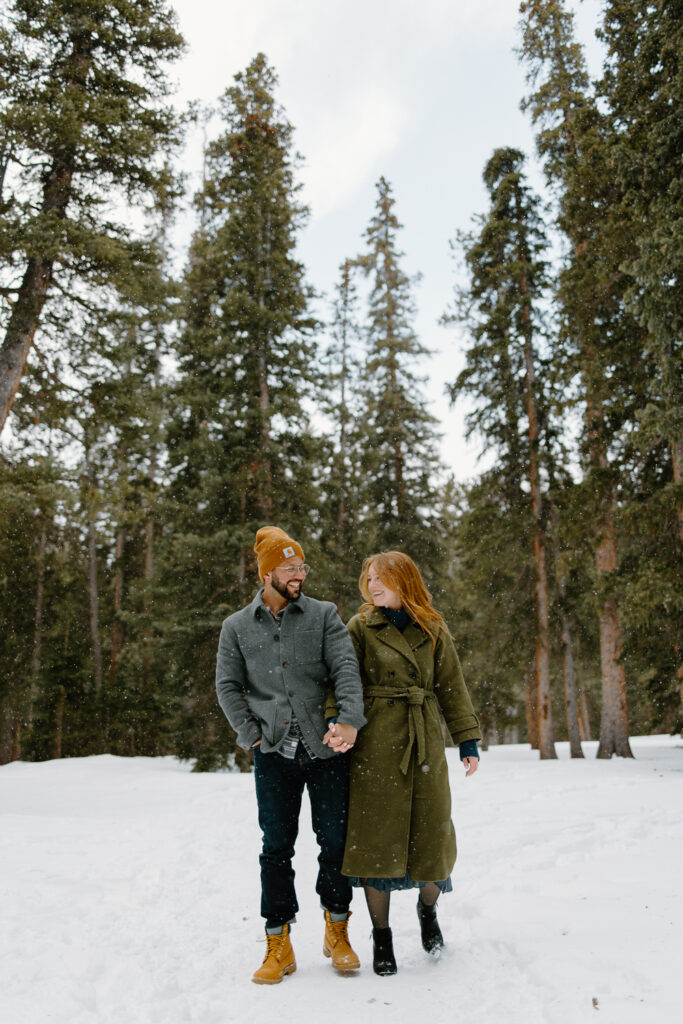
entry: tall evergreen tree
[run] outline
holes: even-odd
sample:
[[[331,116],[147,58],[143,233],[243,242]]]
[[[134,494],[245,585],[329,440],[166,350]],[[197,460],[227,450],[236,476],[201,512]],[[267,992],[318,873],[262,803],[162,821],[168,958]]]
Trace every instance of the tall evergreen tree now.
[[[10,412],[38,327],[49,317],[68,325],[76,297],[92,302],[92,289],[108,284],[123,290],[140,275],[145,259],[144,247],[127,226],[116,222],[118,204],[142,203],[157,192],[166,176],[160,156],[178,141],[178,116],[164,103],[169,89],[164,64],[178,57],[184,44],[165,0],[13,0],[0,25],[0,123],[2,127],[0,215],[1,294],[8,300],[2,313],[3,342],[0,351],[0,430]],[[61,308],[45,306],[51,294],[59,297]]]
[[[365,234],[367,248],[359,261],[370,281],[370,293],[365,324],[367,353],[364,376],[364,396],[361,413],[365,434],[362,444],[361,464],[366,481],[367,519],[363,529],[369,548],[375,550],[399,548],[410,554],[423,567],[434,586],[440,573],[438,524],[435,517],[436,497],[436,477],[441,470],[434,416],[429,413],[420,390],[422,381],[415,373],[415,363],[428,353],[415,334],[413,323],[415,312],[411,280],[401,266],[402,254],[397,247],[397,236],[401,227],[394,211],[395,202],[390,184],[381,177],[377,185],[376,209]]]
[[[528,65],[528,79],[534,91],[522,102],[539,128],[537,139],[539,154],[544,158],[547,178],[558,197],[558,223],[571,246],[560,279],[559,292],[567,350],[564,362],[570,374],[578,377],[585,411],[583,440],[588,462],[587,491],[591,493],[590,517],[594,523],[594,548],[598,589],[603,697],[599,757],[630,756],[622,628],[618,604],[617,493],[620,472],[614,458],[615,435],[630,411],[643,374],[638,333],[633,322],[623,315],[624,278],[619,272],[619,248],[623,241],[618,218],[614,218],[615,185],[605,164],[603,142],[609,124],[588,92],[588,80],[581,51],[573,37],[573,19],[561,0],[536,0],[522,3],[522,57]]]
[[[606,159],[620,186],[621,200],[617,213],[632,239],[632,251],[623,255],[622,268],[629,280],[624,299],[646,331],[644,340],[652,376],[644,409],[640,410],[633,443],[638,452],[639,470],[627,520],[630,530],[638,522],[637,540],[641,558],[631,558],[627,616],[644,654],[643,669],[657,678],[668,676],[666,661],[677,652],[678,720],[683,727],[683,653],[679,636],[665,626],[683,616],[678,580],[683,539],[683,389],[683,307],[680,300],[683,257],[683,181],[680,171],[680,154],[683,142],[680,114],[683,103],[683,4],[678,0],[636,0],[627,4],[613,0],[606,4],[601,36],[607,50],[603,77],[598,84],[598,94],[608,106],[613,126]],[[655,617],[662,623],[663,644],[654,649],[652,632],[645,623]],[[658,704],[671,706],[671,686],[664,686],[657,695]],[[669,470],[660,454],[668,451]],[[656,534],[656,546],[646,539]],[[677,530],[673,528],[672,517],[677,516]]]
[[[315,350],[311,336],[316,323],[308,308],[310,295],[302,265],[295,257],[296,236],[308,212],[298,200],[291,126],[275,101],[276,74],[260,53],[221,98],[220,111],[225,129],[207,148],[205,183],[196,199],[201,221],[193,239],[186,273],[183,324],[176,348],[179,372],[173,398],[176,410],[169,436],[172,481],[169,493],[172,543],[167,549],[163,574],[173,622],[166,626],[178,675],[177,686],[186,699],[182,743],[192,757],[204,751],[203,764],[215,763],[216,752],[230,750],[227,726],[216,707],[212,684],[216,642],[221,618],[244,604],[253,595],[255,570],[252,548],[256,528],[271,521],[307,536],[315,505],[312,458],[318,447],[309,429],[304,400],[313,393]]]
[[[497,439],[505,439],[505,447],[497,454],[518,479],[527,478],[532,516],[531,531],[535,584],[535,674],[534,701],[538,723],[538,744],[541,758],[555,758],[550,687],[549,596],[546,549],[546,529],[540,468],[539,385],[537,378],[537,340],[540,324],[540,307],[547,284],[544,252],[547,244],[538,199],[531,194],[523,174],[524,156],[520,151],[508,148],[496,150],[485,167],[483,177],[492,203],[476,237],[462,238],[471,283],[461,297],[461,314],[469,323],[474,342],[467,352],[467,365],[450,391],[454,399],[460,392],[475,395],[477,410],[471,418],[470,426],[481,425],[485,446],[494,447]]]
[[[331,429],[329,463],[323,478],[321,490],[325,519],[322,525],[322,542],[327,561],[325,573],[332,585],[330,596],[336,603],[340,615],[345,618],[357,607],[359,599],[358,582],[359,567],[367,551],[362,529],[364,485],[360,465],[361,440],[363,432],[359,419],[360,342],[359,301],[355,276],[358,271],[358,264],[348,259],[341,264],[330,326],[331,339],[324,354],[324,386],[320,404],[330,422]]]

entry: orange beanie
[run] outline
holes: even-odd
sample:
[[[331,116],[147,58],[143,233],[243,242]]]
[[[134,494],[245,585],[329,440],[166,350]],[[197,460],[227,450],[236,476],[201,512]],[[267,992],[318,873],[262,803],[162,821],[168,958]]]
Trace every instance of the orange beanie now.
[[[294,557],[304,558],[304,553],[301,546],[281,529],[273,526],[267,526],[260,529],[256,535],[254,547],[257,556],[259,577],[262,579],[276,567]]]

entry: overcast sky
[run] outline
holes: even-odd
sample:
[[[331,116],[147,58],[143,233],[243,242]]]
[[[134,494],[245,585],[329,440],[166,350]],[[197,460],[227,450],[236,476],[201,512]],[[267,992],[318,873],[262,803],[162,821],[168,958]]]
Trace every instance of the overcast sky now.
[[[543,183],[534,161],[533,134],[518,105],[525,91],[524,74],[512,50],[518,43],[518,0],[224,0],[173,0],[190,51],[175,70],[180,98],[212,103],[259,51],[264,52],[280,78],[277,98],[295,129],[295,144],[303,159],[300,175],[311,217],[300,238],[300,257],[308,268],[308,280],[317,290],[332,296],[341,261],[361,251],[362,235],[373,212],[378,178],[385,175],[394,189],[397,216],[404,227],[399,238],[407,273],[424,275],[414,292],[418,310],[415,326],[422,342],[435,354],[424,366],[426,395],[443,431],[442,457],[460,481],[475,474],[478,444],[465,442],[462,409],[452,410],[444,394],[444,383],[454,379],[462,363],[458,333],[436,323],[450,302],[455,275],[448,244],[458,228],[468,228],[472,215],[485,209],[486,198],[481,180],[482,169],[496,147],[512,145],[530,154],[529,180],[539,189]],[[600,50],[593,34],[600,14],[600,0],[570,0],[592,75],[599,72]],[[196,186],[201,159],[201,140],[196,134],[185,153],[185,166]]]

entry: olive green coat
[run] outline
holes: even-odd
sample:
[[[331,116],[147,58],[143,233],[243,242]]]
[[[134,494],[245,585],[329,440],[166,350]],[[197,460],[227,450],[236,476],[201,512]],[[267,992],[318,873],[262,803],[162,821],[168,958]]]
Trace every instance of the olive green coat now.
[[[350,758],[350,799],[346,847],[342,871],[346,876],[400,878],[408,871],[413,881],[434,881],[448,878],[456,858],[455,832],[451,818],[451,800],[439,707],[455,743],[480,738],[480,728],[467,691],[453,642],[445,629],[440,630],[434,648],[430,637],[412,621],[402,633],[378,609],[353,617],[348,626],[358,657],[364,692],[364,712],[368,722],[359,733]]]

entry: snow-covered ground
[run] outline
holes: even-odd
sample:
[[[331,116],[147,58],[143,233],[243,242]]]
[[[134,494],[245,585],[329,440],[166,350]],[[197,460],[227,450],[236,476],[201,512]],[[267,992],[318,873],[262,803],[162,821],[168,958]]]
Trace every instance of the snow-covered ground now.
[[[566,745],[558,744],[559,761],[540,763],[527,746],[498,746],[484,754],[480,772],[465,782],[455,751],[449,751],[460,857],[453,876],[455,891],[440,902],[440,917],[448,947],[437,963],[421,951],[412,892],[394,896],[392,918],[399,974],[381,979],[372,973],[370,928],[362,898],[356,896],[350,933],[363,965],[357,976],[338,976],[321,953],[322,920],[314,890],[316,850],[305,808],[296,859],[300,913],[292,935],[299,970],[276,986],[254,986],[249,977],[263,956],[257,857],[259,844],[252,776],[235,774],[198,775],[172,759],[96,757],[34,764],[16,763],[0,768],[0,1018],[4,1024],[175,1024],[384,1022],[490,1024],[672,1024],[681,1020],[681,977],[683,970],[683,741],[660,736],[632,740],[636,760],[595,761],[595,744],[585,743],[586,761],[569,761]]]

